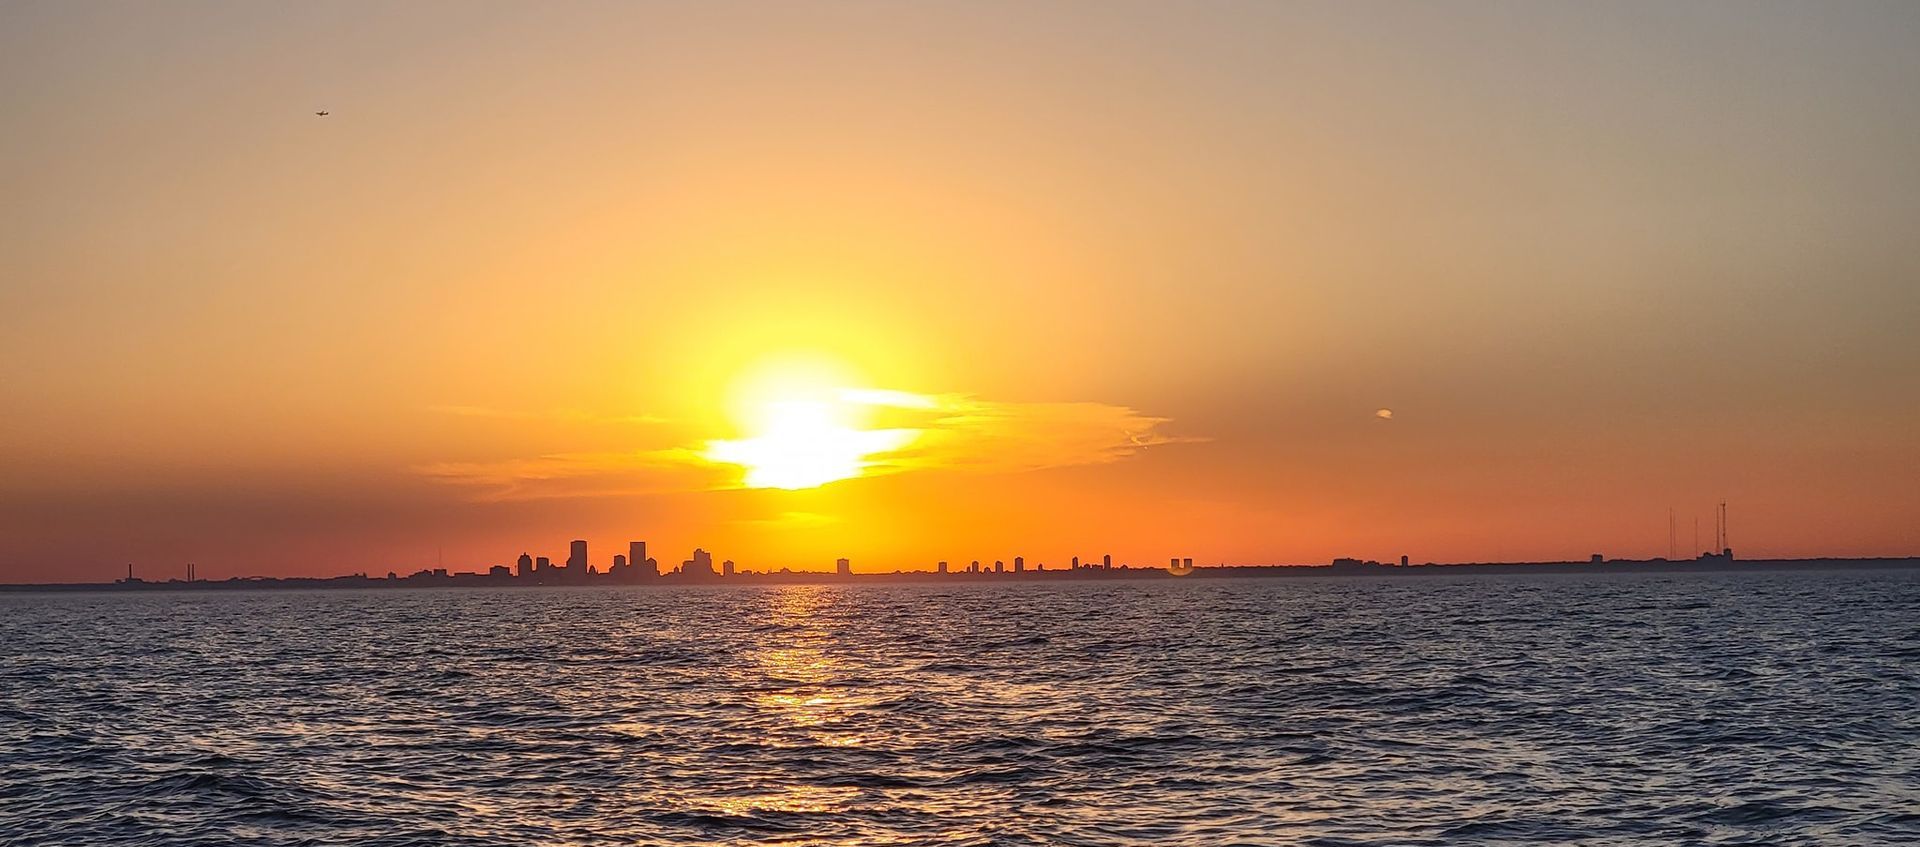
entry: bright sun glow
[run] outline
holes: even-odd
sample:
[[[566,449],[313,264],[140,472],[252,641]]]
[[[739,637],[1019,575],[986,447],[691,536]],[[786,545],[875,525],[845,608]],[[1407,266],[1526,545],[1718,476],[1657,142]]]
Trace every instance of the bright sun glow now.
[[[804,489],[859,476],[870,467],[873,456],[901,449],[916,438],[917,429],[867,429],[867,424],[874,406],[931,407],[933,400],[906,393],[846,388],[830,382],[841,374],[824,375],[819,369],[784,366],[766,370],[744,381],[734,404],[736,420],[747,434],[745,438],[709,442],[706,454],[710,460],[745,467],[744,485],[755,488]]]

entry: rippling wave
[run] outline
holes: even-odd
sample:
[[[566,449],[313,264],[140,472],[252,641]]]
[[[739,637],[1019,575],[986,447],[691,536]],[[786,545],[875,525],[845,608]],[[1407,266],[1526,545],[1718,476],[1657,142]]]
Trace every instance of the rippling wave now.
[[[1244,580],[1005,585],[40,595],[0,597],[0,845],[1177,844],[1181,845],[1702,844],[1912,845],[1920,842],[1920,574],[1871,573]]]

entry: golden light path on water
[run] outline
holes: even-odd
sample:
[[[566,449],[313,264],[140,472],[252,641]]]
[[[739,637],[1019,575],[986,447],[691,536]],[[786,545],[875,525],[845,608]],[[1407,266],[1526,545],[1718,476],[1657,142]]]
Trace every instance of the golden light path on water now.
[[[820,646],[833,635],[814,619],[826,600],[816,586],[791,586],[765,595],[764,621],[768,629],[784,634],[751,654],[752,668],[741,681],[744,687],[760,688],[752,702],[752,710],[782,728],[766,732],[765,743],[792,748],[815,745],[839,748],[863,748],[886,740],[848,731],[846,723],[851,711],[845,693],[836,691],[835,681],[848,673],[847,667]],[[716,798],[714,808],[727,815],[749,815],[763,811],[812,813],[841,811],[861,793],[857,787],[788,783],[771,785],[763,792]]]

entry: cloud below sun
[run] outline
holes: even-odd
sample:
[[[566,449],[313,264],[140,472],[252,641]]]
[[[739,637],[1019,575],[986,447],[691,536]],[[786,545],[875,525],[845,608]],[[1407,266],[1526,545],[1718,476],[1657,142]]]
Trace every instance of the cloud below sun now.
[[[1166,435],[1161,430],[1168,419],[1146,415],[1128,407],[1088,402],[1002,403],[959,394],[928,394],[849,388],[823,398],[785,399],[762,404],[739,437],[629,451],[562,453],[494,461],[436,463],[414,469],[428,479],[473,488],[479,500],[509,500],[628,495],[745,488],[807,488],[855,478],[930,471],[1004,474],[1117,461],[1150,447],[1202,439]]]

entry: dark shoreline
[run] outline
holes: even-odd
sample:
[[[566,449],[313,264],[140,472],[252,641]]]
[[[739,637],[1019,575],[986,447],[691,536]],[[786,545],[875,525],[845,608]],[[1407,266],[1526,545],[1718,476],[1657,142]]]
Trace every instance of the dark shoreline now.
[[[1637,560],[1570,562],[1505,563],[1218,566],[1195,567],[1188,575],[1176,576],[1164,568],[1092,568],[1013,572],[955,572],[909,571],[844,575],[811,571],[743,572],[730,577],[686,578],[676,574],[641,580],[617,580],[601,576],[586,582],[551,582],[475,573],[459,573],[442,576],[419,575],[392,579],[353,575],[337,577],[235,578],[224,580],[0,584],[0,593],[182,591],[257,591],[335,589],[554,588],[916,583],[953,584],[1192,579],[1343,578],[1417,578],[1473,575],[1762,573],[1798,571],[1920,570],[1920,557],[1885,558],[1751,560],[1747,561]]]

